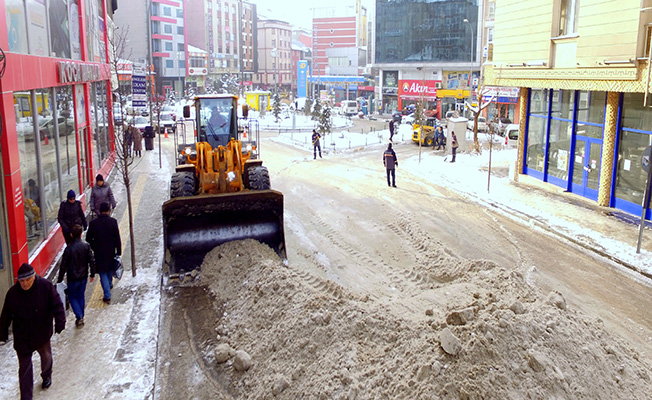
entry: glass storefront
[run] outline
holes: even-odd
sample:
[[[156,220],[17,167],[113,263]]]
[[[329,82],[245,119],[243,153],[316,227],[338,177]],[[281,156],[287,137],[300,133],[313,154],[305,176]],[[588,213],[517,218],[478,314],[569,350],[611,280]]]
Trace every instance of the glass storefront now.
[[[72,189],[79,195],[83,189],[79,185],[78,159],[85,165],[86,155],[91,149],[85,141],[86,128],[75,131],[75,109],[73,101],[73,89],[70,85],[61,87],[14,93],[14,109],[16,117],[16,127],[24,203],[28,253],[31,254],[57,225],[58,208],[68,190]],[[108,114],[106,108],[106,82],[90,85],[99,89],[100,96],[91,100],[95,141],[98,151],[93,152],[98,168],[101,162],[108,157]],[[81,153],[78,158],[77,145],[78,139]],[[83,174],[89,174],[90,170],[82,168]],[[34,125],[38,127],[36,135]]]
[[[476,40],[478,6],[476,1],[468,0],[444,0],[434,1],[412,0],[396,1],[378,0],[376,4],[376,54],[375,59],[377,63],[398,62],[421,62],[426,61],[449,62],[468,62],[471,57],[472,40]],[[471,26],[463,22],[465,18],[470,22]],[[473,52],[474,62],[477,55]]]
[[[643,106],[643,95],[626,93],[623,97],[622,126],[619,136],[616,180],[615,185],[615,198],[629,202],[640,208],[644,193],[647,175],[641,164],[641,156],[646,147],[652,145],[652,109]]]

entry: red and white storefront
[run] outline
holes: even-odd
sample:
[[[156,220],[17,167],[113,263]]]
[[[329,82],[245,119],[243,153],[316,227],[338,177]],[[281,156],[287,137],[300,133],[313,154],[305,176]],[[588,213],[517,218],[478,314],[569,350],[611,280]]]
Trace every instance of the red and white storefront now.
[[[438,103],[437,93],[438,87],[441,87],[441,81],[433,80],[399,80],[398,93],[398,106],[399,110],[410,105],[423,101],[424,111],[431,110],[435,110],[439,111],[442,107]]]
[[[5,52],[6,69],[0,81],[0,106],[2,122],[0,147],[2,182],[0,208],[0,300],[12,282],[21,263],[30,262],[40,275],[44,275],[65,244],[57,220],[58,208],[69,190],[74,190],[84,206],[97,173],[108,174],[114,165],[113,124],[111,97],[111,77],[107,47],[107,4],[102,0],[54,2],[0,0],[6,12],[0,14],[0,47]]]

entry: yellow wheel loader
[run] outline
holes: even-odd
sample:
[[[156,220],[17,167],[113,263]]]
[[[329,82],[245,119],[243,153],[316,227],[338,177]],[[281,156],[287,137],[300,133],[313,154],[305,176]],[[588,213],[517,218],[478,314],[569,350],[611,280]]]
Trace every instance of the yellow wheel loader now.
[[[283,194],[271,189],[269,174],[259,157],[259,132],[252,132],[253,120],[247,119],[247,108],[243,106],[243,118],[238,118],[237,95],[208,95],[195,97],[193,107],[184,107],[184,118],[191,118],[191,109],[194,108],[195,140],[185,140],[179,144],[176,171],[172,176],[170,186],[170,199],[162,205],[165,256],[164,261],[164,282],[171,278],[179,278],[182,282],[188,273],[198,276],[194,271],[199,269],[206,254],[215,247],[229,241],[251,238],[267,244],[285,260],[286,256],[283,221]]]

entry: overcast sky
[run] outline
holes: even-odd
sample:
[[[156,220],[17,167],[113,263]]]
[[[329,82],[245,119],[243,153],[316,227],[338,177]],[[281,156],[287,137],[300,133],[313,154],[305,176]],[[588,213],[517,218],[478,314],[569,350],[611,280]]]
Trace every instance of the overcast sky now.
[[[258,5],[257,10],[259,16],[286,21],[293,25],[311,30],[313,13],[328,7],[338,7],[339,10],[344,10],[349,6],[352,16],[355,9],[356,0],[305,0],[301,1],[293,0],[285,2],[280,2],[277,0],[249,0]],[[362,5],[367,7],[368,12],[367,15],[372,17],[372,11],[371,7],[375,4],[373,0],[362,0]]]

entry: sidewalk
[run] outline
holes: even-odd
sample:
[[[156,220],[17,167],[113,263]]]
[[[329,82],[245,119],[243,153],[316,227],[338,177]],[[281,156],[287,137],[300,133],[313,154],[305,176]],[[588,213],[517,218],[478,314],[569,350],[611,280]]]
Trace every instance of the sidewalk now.
[[[34,399],[152,399],[153,395],[160,309],[160,275],[163,253],[161,207],[163,199],[167,199],[172,160],[163,159],[159,169],[158,137],[153,151],[143,151],[143,158],[136,158],[131,168],[131,191],[137,264],[137,276],[132,278],[127,202],[125,188],[121,185],[116,168],[107,178],[118,204],[113,216],[118,220],[123,246],[123,262],[125,270],[122,280],[114,282],[111,306],[102,302],[102,292],[98,276],[86,289],[85,327],[76,329],[72,309],[67,312],[66,328],[61,334],[52,336],[53,366],[52,387],[45,391],[41,389],[39,354],[34,354]],[[0,398],[19,398],[17,358],[11,341],[0,347]],[[173,138],[163,139],[163,157],[173,155]],[[48,274],[51,281],[57,281],[53,265]]]

